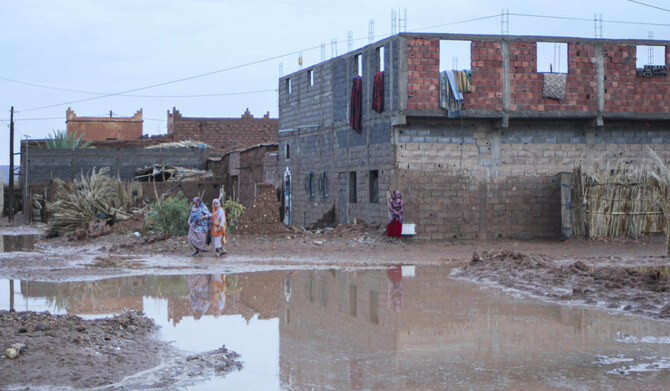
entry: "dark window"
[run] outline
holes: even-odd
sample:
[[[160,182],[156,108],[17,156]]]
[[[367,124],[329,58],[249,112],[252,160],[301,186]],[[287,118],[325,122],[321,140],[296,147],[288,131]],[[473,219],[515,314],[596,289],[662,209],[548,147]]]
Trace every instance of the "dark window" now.
[[[357,182],[356,173],[356,171],[349,172],[349,202],[352,203],[356,203],[357,201],[357,188],[356,190]]]
[[[323,173],[319,176],[318,183],[318,187],[320,195],[323,199],[328,197],[328,183],[327,172],[321,172]]]
[[[379,202],[378,191],[378,170],[371,170],[369,173],[369,202],[372,203],[377,203]]]
[[[285,155],[286,160],[290,159],[290,145],[287,143],[285,146],[285,154],[286,156]]]
[[[313,186],[313,173],[308,173],[305,177],[305,190],[306,194],[310,197],[314,197]]]

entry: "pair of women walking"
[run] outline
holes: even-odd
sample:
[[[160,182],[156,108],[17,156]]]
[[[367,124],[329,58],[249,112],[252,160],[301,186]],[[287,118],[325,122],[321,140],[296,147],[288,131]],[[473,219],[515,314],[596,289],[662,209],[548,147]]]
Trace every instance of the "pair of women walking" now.
[[[189,226],[188,239],[189,243],[194,247],[195,251],[192,255],[197,256],[202,252],[206,252],[207,240],[208,234],[211,238],[211,243],[215,251],[215,256],[220,256],[228,252],[222,247],[226,242],[226,216],[225,211],[221,206],[220,202],[217,198],[212,201],[212,212],[210,213],[207,207],[199,197],[193,197],[193,206],[188,221]]]

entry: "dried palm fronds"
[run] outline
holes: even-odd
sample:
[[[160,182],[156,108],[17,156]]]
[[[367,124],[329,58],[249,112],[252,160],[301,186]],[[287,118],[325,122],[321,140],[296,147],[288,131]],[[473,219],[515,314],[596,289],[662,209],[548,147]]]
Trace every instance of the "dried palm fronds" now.
[[[670,174],[666,166],[660,157],[647,145],[646,150],[649,155],[650,155],[655,166],[655,170],[650,170],[649,173],[653,184],[657,190],[660,196],[658,197],[657,206],[663,212],[663,226],[666,236],[666,255],[670,255]]]
[[[97,173],[95,169],[88,175],[81,174],[81,178],[71,181],[55,180],[56,186],[55,202],[48,202],[47,207],[52,214],[49,219],[49,235],[56,235],[73,231],[80,228],[93,219],[100,218],[107,220],[123,220],[128,218],[142,196],[142,189],[139,183],[135,182],[124,183],[120,179],[107,176],[108,168],[102,168]]]
[[[605,237],[627,237],[636,238],[645,234],[661,232],[663,228],[663,212],[659,203],[663,198],[663,194],[654,183],[649,166],[618,166],[614,168],[595,166],[587,171],[573,171],[572,191],[571,195],[574,205],[572,209],[572,227],[574,233],[584,233],[588,238]]]

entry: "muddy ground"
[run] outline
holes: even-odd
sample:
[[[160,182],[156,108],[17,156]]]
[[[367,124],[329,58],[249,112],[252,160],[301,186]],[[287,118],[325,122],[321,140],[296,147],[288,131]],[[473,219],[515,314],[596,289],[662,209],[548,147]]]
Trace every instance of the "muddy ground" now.
[[[201,257],[190,257],[191,250],[184,237],[160,237],[138,238],[125,232],[80,240],[67,237],[40,240],[33,252],[0,253],[0,278],[11,279],[54,281],[86,280],[137,274],[233,273],[282,268],[346,268],[377,267],[392,264],[410,264],[421,265],[452,264],[455,268],[452,275],[513,289],[560,302],[602,306],[612,310],[661,319],[670,318],[668,270],[670,262],[664,255],[664,240],[659,237],[635,241],[627,240],[601,241],[571,240],[464,242],[425,243],[415,238],[389,239],[383,235],[383,227],[358,222],[336,228],[312,231],[274,226],[258,233],[248,227],[230,235],[226,256],[218,258],[209,253]],[[74,316],[56,316],[40,313],[12,313],[0,311],[0,346],[3,350],[17,343],[26,345],[15,359],[0,358],[1,387],[10,385],[30,387],[55,384],[77,388],[128,389],[162,388],[168,385],[184,385],[196,378],[221,375],[240,368],[244,359],[224,348],[195,357],[189,357],[154,338],[154,324],[140,313],[125,313],[111,319],[83,320]],[[38,225],[0,228],[3,233],[20,234],[41,233],[45,227]]]

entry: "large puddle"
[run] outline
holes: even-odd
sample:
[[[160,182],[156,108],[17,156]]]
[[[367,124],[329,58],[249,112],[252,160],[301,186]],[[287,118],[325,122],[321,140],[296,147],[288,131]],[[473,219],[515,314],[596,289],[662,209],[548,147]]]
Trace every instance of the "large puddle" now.
[[[34,235],[2,235],[2,239],[0,242],[0,252],[27,251],[33,251],[35,244],[39,239],[39,235]]]
[[[14,280],[10,296],[10,280],[0,280],[0,309],[9,309],[11,296],[14,309],[76,314],[86,318],[113,315],[125,309],[143,310],[161,326],[160,337],[189,352],[209,351],[224,345],[240,354],[245,367],[222,378],[206,379],[192,390],[214,389],[279,390],[417,390],[471,389],[542,390],[584,389],[593,390],[667,389],[670,384],[670,323],[614,314],[591,308],[556,305],[449,278],[449,267],[394,267],[378,270],[350,271],[276,271],[222,275],[154,276],[118,278],[87,282],[56,283]]]

